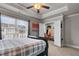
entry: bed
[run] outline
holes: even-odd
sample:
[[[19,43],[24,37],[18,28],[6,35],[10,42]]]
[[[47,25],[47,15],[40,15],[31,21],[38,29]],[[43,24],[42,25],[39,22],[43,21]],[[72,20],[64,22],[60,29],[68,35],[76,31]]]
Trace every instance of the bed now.
[[[4,40],[0,40],[0,56],[34,56],[38,55],[43,52],[45,51],[46,43],[42,40],[33,39],[29,38],[25,38],[27,39],[12,39]]]

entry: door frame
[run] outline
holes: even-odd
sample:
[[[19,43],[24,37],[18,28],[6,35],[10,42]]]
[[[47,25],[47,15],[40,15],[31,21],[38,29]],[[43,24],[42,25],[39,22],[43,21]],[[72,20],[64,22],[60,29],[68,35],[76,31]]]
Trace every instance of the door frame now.
[[[61,24],[63,20],[63,15],[55,17],[54,18],[46,19],[44,23],[44,24],[53,23],[53,25],[56,21],[60,21],[60,38],[59,36],[60,40],[59,44],[58,45],[55,41],[54,44],[54,45],[59,47],[63,47],[62,38],[61,28]],[[54,35],[54,40],[56,38]],[[46,27],[46,26],[45,25],[45,27]],[[55,31],[55,30],[54,29],[54,31]]]

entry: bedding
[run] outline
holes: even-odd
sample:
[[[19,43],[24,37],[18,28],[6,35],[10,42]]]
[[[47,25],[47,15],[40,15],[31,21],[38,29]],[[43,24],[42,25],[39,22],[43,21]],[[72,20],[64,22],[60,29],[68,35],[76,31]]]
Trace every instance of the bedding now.
[[[43,52],[44,50],[45,52],[46,43],[42,40],[33,39],[29,38],[25,38],[27,39],[12,39],[4,40],[0,40],[0,56],[35,56]]]

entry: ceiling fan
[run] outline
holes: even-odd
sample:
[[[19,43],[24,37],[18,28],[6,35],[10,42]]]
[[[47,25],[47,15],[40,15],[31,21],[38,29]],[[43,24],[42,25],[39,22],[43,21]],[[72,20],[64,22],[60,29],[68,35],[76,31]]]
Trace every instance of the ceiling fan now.
[[[34,8],[37,10],[37,13],[40,13],[40,9],[42,8],[49,9],[50,7],[40,3],[36,3],[32,5],[27,7],[27,9]]]

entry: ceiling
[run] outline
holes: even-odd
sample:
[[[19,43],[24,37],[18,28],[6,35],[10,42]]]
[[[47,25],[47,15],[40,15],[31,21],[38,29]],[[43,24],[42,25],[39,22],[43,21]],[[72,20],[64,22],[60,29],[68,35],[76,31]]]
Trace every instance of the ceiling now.
[[[46,13],[53,10],[59,9],[59,8],[64,7],[66,4],[63,3],[61,4],[61,3],[53,3],[53,4],[52,3],[47,3],[45,4],[46,5],[50,7],[50,9],[45,9],[45,8],[43,8],[41,9],[39,14],[41,14],[41,15],[45,13]],[[10,3],[8,5],[14,6],[15,7],[22,10],[26,10],[26,9],[36,13],[38,14],[36,11],[36,9],[32,8],[31,9],[27,9],[26,7],[33,5],[32,3],[29,4],[29,3],[13,3],[14,4]],[[22,9],[25,8],[25,9]],[[23,8],[22,7],[23,7]]]
[[[61,14],[68,15],[74,13],[79,12],[79,4],[77,3],[43,3],[46,5],[50,7],[50,9],[45,9],[43,8],[41,9],[39,15],[34,8],[29,9],[25,8],[29,6],[34,4],[30,3],[2,3],[4,4],[0,4],[0,11],[4,9],[6,10],[4,11],[7,11],[11,13],[14,13],[15,11],[15,15],[17,13],[22,14],[28,16],[37,18],[42,19],[49,18],[47,17],[53,16],[57,14]]]
[[[44,4],[50,7],[49,9],[41,8],[43,9],[41,9],[39,14],[41,14],[41,15],[51,11],[53,10],[60,9],[58,8],[64,7],[65,4],[53,3],[54,4],[50,3],[46,3],[48,4]],[[35,12],[36,12],[36,11],[33,7],[31,10]]]

